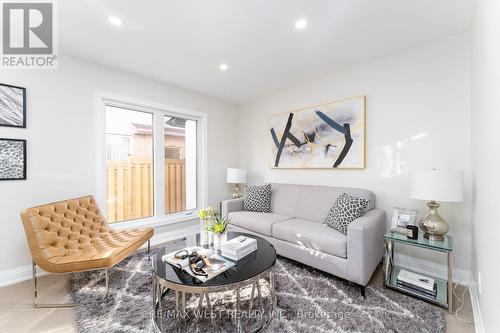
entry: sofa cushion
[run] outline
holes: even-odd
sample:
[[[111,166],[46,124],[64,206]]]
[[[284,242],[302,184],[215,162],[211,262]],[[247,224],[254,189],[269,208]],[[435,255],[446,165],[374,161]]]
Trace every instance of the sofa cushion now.
[[[375,197],[373,193],[367,190],[362,189],[322,186],[302,185],[295,204],[295,210],[293,216],[297,218],[323,223],[326,216],[341,194],[346,193],[352,196],[365,199],[369,201],[369,203],[365,210],[365,212],[374,208]]]
[[[271,200],[271,212],[273,213],[291,216],[295,216],[295,210],[298,197],[301,189],[301,185],[289,184],[280,184],[272,183]]]
[[[247,211],[271,213],[271,184],[267,184],[265,185],[259,185],[255,186],[247,185],[246,188],[246,192],[243,205],[243,210]]]
[[[324,224],[346,235],[347,231],[348,225],[356,219],[360,217],[364,214],[367,207],[368,207],[369,201],[365,199],[356,197],[344,193],[339,196],[335,205],[331,209],[325,219]]]
[[[346,258],[347,250],[347,236],[323,224],[312,221],[300,219],[293,219],[286,221],[277,223],[272,226],[272,237],[295,244],[306,248],[315,250],[342,258]]]
[[[231,212],[227,215],[230,221],[229,223],[245,229],[269,236],[272,236],[272,225],[275,223],[280,222],[291,219],[291,217],[284,215],[268,213],[241,211],[236,212]]]

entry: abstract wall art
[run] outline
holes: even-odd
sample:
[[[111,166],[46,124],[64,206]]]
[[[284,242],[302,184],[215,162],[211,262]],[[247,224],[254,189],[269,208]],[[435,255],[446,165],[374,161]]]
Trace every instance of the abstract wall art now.
[[[361,169],[365,167],[365,108],[366,100],[365,96],[351,98],[280,114],[269,116],[269,140],[271,145],[270,168],[307,168],[330,169]]]
[[[26,128],[26,88],[3,84],[0,84],[0,126],[15,127]]]
[[[26,179],[26,140],[12,139],[6,139],[0,138],[0,180],[21,180]]]

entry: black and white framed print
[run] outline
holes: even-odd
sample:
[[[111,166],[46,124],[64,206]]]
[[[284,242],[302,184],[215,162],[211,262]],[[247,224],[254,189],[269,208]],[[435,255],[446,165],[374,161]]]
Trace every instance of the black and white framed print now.
[[[14,139],[10,139],[0,138],[0,180],[26,180],[26,140]]]
[[[9,85],[0,83],[0,126],[26,128],[26,88]]]

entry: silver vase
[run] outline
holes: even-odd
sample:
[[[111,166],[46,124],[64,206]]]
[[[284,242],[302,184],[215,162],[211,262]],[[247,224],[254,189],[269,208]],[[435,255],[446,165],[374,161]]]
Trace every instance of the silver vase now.
[[[429,208],[429,212],[419,221],[419,227],[425,232],[424,237],[432,241],[444,241],[444,235],[448,232],[449,228],[448,223],[442,218],[438,212],[438,208],[441,206],[436,202],[432,201],[427,204]]]

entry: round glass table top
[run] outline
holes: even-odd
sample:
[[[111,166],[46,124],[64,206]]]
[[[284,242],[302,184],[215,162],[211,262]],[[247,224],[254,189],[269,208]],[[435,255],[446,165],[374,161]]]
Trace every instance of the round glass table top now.
[[[239,260],[231,267],[225,271],[203,283],[188,273],[162,260],[162,256],[182,249],[186,247],[200,246],[200,234],[187,235],[186,238],[170,242],[159,248],[159,251],[154,254],[152,260],[153,271],[158,277],[172,283],[195,287],[220,286],[242,282],[252,278],[264,272],[273,266],[276,261],[276,251],[272,244],[265,240],[259,237],[254,235],[235,232],[228,232],[227,237],[228,240],[236,237],[242,235],[249,238],[253,238],[257,240],[257,250]]]

